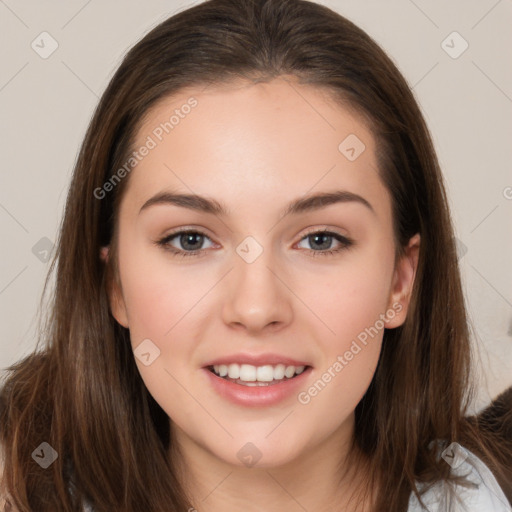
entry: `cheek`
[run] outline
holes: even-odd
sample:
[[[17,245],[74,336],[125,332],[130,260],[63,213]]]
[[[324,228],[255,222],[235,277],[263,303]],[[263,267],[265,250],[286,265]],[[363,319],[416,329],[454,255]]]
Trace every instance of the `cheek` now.
[[[315,387],[305,391],[303,404],[314,398],[316,402],[315,407],[327,407],[334,402],[339,404],[336,414],[337,419],[341,418],[353,409],[363,395],[371,381],[379,358],[384,328],[383,318],[390,312],[387,311],[394,256],[392,248],[379,254],[378,250],[362,252],[353,257],[348,257],[337,267],[331,267],[322,274],[309,277],[307,282],[303,281],[302,295],[307,297],[306,302],[311,305],[316,318],[314,330],[310,335],[315,339],[322,355],[322,359],[316,371]]]
[[[124,261],[124,275],[122,275],[123,293],[127,310],[132,338],[132,342],[136,344],[139,338],[154,338],[164,341],[172,338],[172,333],[176,331],[182,321],[187,322],[186,313],[197,308],[202,297],[206,292],[204,276],[199,273],[181,269],[170,261],[171,256],[154,255],[147,251],[132,252]]]
[[[380,317],[385,311],[386,304],[383,295],[376,289],[372,280],[357,279],[353,274],[350,279],[345,280],[346,287],[342,290],[334,289],[323,297],[318,297],[323,303],[323,308],[318,310],[318,315],[324,319],[330,330],[323,328],[324,335],[316,336],[317,346],[322,354],[322,359],[315,369],[309,386],[301,390],[297,398],[299,402],[310,415],[323,418],[319,433],[327,434],[335,429],[351,414],[366,392],[373,378],[380,355],[383,333],[383,323]]]
[[[197,272],[184,272],[161,256],[157,258],[147,253],[132,251],[123,261],[122,273],[123,293],[128,314],[131,343],[135,353],[135,361],[141,376],[147,388],[153,397],[169,415],[186,418],[189,414],[197,414],[196,406],[183,386],[189,377],[189,363],[193,358],[199,326],[192,319],[203,318],[201,298],[211,286]],[[147,344],[150,339],[149,349],[159,355],[148,365],[144,365],[143,359],[137,357],[137,347],[143,342]]]
[[[393,265],[393,253],[378,255],[372,251],[367,254],[363,253],[348,257],[337,266],[326,268],[323,273],[309,274],[309,278],[301,278],[301,294],[307,297],[307,302],[318,318],[322,321],[320,326],[324,335],[320,338],[327,341],[326,352],[333,352],[328,348],[337,349],[344,349],[348,343],[362,332],[372,327],[377,323],[377,328],[382,329],[380,315],[385,314],[388,304]]]
[[[153,397],[160,403],[181,403],[185,413],[189,401],[178,384],[187,380],[188,363],[193,359],[199,325],[192,320],[206,317],[202,310],[204,305],[201,299],[211,286],[203,276],[196,272],[181,270],[162,255],[153,255],[151,251],[135,249],[131,251],[125,250],[123,259],[120,263],[124,298],[128,316],[131,343],[135,353],[135,360],[142,378]],[[147,367],[142,359],[138,358],[138,348],[142,343],[149,344],[150,350],[158,356]]]

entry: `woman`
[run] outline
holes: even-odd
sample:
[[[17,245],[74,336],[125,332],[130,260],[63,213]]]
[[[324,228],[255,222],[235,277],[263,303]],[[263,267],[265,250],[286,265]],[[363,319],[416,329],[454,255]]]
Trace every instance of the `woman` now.
[[[470,510],[507,510],[506,499],[492,473],[505,475],[502,463],[485,444],[484,435],[464,417],[471,399],[469,338],[451,223],[440,171],[425,122],[405,80],[383,51],[359,28],[327,8],[305,1],[211,0],[177,14],[156,27],[129,52],[102,97],[80,151],[69,193],[55,261],[56,289],[45,347],[13,367],[2,391],[1,433],[5,454],[3,483],[11,505],[21,510],[169,511],[272,510],[416,511],[422,501],[433,510],[455,510],[459,500]]]

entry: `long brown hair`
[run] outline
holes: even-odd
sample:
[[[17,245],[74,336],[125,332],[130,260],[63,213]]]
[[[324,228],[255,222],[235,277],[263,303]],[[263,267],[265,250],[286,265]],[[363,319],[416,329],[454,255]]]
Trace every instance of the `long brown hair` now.
[[[171,460],[178,455],[170,434],[169,418],[149,394],[135,365],[128,332],[110,315],[107,288],[117,278],[115,248],[118,207],[129,175],[100,200],[94,195],[128,159],[137,127],[155,102],[186,88],[236,80],[269,81],[279,76],[293,76],[301,82],[327,90],[342,104],[351,106],[369,121],[377,143],[379,172],[392,197],[397,255],[416,232],[422,236],[419,260],[409,313],[403,326],[385,332],[379,363],[369,389],[357,407],[354,447],[367,456],[365,493],[378,488],[376,510],[404,511],[416,480],[432,484],[442,478],[451,479],[449,466],[429,446],[433,440],[457,441],[478,451],[497,475],[502,465],[483,441],[482,429],[464,419],[473,395],[470,377],[471,358],[468,327],[447,200],[436,155],[426,124],[409,86],[388,56],[367,34],[345,18],[323,6],[300,0],[210,0],[178,13],[154,28],[128,52],[99,102],[82,145],[71,182],[56,251],[48,276],[55,274],[55,289],[47,324],[41,335],[42,347],[11,368],[1,393],[0,427],[5,453],[5,485],[19,511],[78,511],[83,497],[90,501],[98,512],[185,511],[190,506]],[[30,455],[41,442],[48,442],[60,456],[46,471],[39,468]],[[111,257],[106,265],[99,257],[101,247],[110,245]]]

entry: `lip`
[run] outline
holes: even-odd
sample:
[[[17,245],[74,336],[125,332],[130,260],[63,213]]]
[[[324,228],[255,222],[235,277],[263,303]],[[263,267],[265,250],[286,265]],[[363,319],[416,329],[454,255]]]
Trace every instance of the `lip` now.
[[[273,365],[274,366],[278,364],[283,364],[287,366],[312,366],[307,362],[306,362],[290,358],[286,356],[273,353],[254,354],[241,353],[220,357],[213,360],[204,365],[204,369],[211,366],[223,364],[227,365],[235,363],[238,364],[247,364],[255,366]]]
[[[286,379],[276,384],[265,386],[246,386],[235,383],[218,376],[212,371],[208,367],[202,368],[208,383],[218,395],[234,404],[249,407],[266,407],[275,405],[297,395],[300,390],[304,388],[304,383],[309,376],[313,368],[309,365],[302,373],[290,379]],[[219,359],[219,361],[224,361],[227,359]],[[254,364],[252,363],[243,363],[246,364]]]

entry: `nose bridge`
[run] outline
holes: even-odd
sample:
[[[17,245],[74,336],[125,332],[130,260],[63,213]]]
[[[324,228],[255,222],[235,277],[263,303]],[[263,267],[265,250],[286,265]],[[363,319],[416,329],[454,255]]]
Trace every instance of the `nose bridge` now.
[[[229,324],[241,324],[250,330],[263,329],[267,324],[285,323],[290,320],[291,312],[287,288],[281,281],[280,272],[280,267],[277,263],[278,258],[273,254],[270,242],[270,236],[266,238],[268,245],[264,246],[252,236],[247,236],[236,248],[234,258],[234,268],[231,274],[232,285],[226,298],[223,311],[224,321]]]

